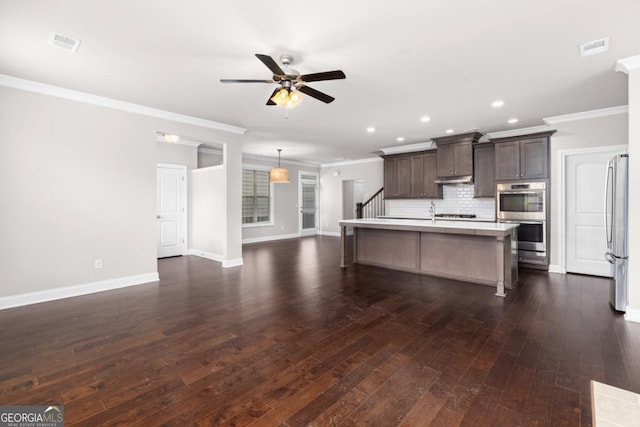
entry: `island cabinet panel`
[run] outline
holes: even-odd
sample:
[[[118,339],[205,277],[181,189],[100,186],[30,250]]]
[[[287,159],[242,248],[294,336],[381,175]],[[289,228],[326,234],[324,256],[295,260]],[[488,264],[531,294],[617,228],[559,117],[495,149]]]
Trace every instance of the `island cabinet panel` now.
[[[415,271],[419,269],[420,239],[420,232],[399,232],[392,230],[360,228],[354,228],[356,235],[355,258],[358,262],[383,267],[392,268],[410,271]]]
[[[485,237],[468,235],[458,235],[431,233],[421,233],[421,248],[420,269],[422,273],[467,281],[472,277],[477,283],[486,284],[494,284],[498,278],[496,252],[496,241]]]
[[[477,144],[474,148],[474,180],[475,184],[474,189],[475,190],[474,197],[496,197],[495,168],[495,149],[493,144],[487,143],[483,143],[481,144]]]
[[[548,179],[549,175],[549,137],[556,131],[550,131],[537,134],[496,139],[491,140],[495,143],[495,177],[496,181],[507,181],[530,180]]]
[[[411,191],[411,160],[409,156],[400,157],[384,158],[384,176],[385,198],[409,198]]]
[[[437,176],[437,161],[435,151],[428,153],[415,155],[411,156],[411,198],[443,198],[442,186],[435,183]]]

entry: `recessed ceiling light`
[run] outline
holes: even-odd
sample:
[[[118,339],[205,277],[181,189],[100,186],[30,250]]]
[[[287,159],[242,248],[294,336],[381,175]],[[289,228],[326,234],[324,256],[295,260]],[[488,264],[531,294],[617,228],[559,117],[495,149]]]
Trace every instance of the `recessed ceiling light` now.
[[[454,132],[454,130],[452,129],[447,129],[445,132],[448,134],[450,134]]]
[[[397,140],[395,141],[402,142],[406,139],[403,137],[399,137],[395,139]]]
[[[518,118],[512,118],[508,120],[509,125],[510,124],[514,124],[518,122],[519,121]]]
[[[504,105],[504,101],[500,100],[495,100],[491,105],[492,107],[497,108],[502,107]]]
[[[375,132],[375,128],[373,127],[367,127],[366,130],[367,132],[371,133]]]
[[[422,116],[420,119],[421,122],[425,123],[430,121],[432,119],[428,116]]]

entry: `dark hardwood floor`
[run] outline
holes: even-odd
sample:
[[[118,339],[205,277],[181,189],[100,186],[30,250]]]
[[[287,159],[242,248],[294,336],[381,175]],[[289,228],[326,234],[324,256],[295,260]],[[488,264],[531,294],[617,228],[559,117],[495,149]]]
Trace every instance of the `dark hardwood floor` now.
[[[0,311],[0,405],[64,404],[66,425],[133,425],[394,426],[439,426],[592,425],[589,380],[595,380],[640,393],[640,324],[628,323],[608,307],[607,281],[599,278],[521,270],[521,283],[504,299],[494,296],[494,288],[362,266],[339,269],[339,240],[331,237],[310,237],[244,246],[244,267],[223,270],[218,263],[191,256],[159,260],[161,282],[42,304]]]

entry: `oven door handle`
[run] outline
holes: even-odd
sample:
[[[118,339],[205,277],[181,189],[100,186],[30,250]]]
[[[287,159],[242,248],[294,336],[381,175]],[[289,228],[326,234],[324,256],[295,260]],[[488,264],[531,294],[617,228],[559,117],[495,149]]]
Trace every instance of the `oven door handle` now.
[[[506,191],[498,190],[498,194],[508,194],[513,195],[532,194],[541,194],[545,192],[547,190],[537,190],[517,191]]]
[[[545,220],[535,221],[530,221],[510,220],[498,220],[498,222],[503,223],[522,224],[544,224],[545,222]]]

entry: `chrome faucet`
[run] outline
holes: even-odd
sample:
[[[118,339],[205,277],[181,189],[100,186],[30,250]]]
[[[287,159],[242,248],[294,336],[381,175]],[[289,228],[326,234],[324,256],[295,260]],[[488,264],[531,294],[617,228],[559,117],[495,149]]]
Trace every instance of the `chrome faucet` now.
[[[436,210],[434,201],[431,201],[430,204],[429,212],[430,212],[432,224],[436,222]]]

